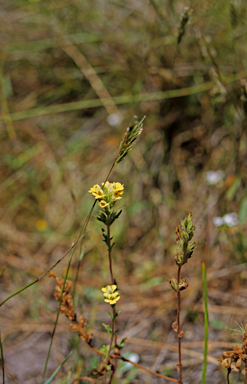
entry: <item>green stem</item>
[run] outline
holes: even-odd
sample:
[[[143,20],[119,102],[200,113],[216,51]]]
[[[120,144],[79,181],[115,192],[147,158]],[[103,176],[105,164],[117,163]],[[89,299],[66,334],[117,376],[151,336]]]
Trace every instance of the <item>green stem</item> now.
[[[111,338],[108,352],[106,362],[106,367],[108,364],[110,355],[112,347],[114,337],[115,323],[115,308],[116,307],[112,306],[112,323],[111,334]],[[106,370],[104,377],[104,383],[106,384],[106,376],[107,372]]]
[[[80,235],[83,233],[81,232],[85,233],[87,226],[92,214],[94,208],[96,204],[97,200],[95,200],[89,213],[86,219],[80,232]],[[74,284],[73,292],[72,297],[76,296],[75,295],[76,289],[76,285],[79,278],[80,262],[78,262]],[[116,159],[117,161],[118,156],[117,156],[114,161],[105,179],[104,184],[107,182],[110,175],[113,169],[116,164]],[[81,242],[80,253],[81,254],[82,247],[82,243]],[[113,282],[112,283],[113,285]]]
[[[111,284],[114,284],[114,280],[113,276],[112,265],[111,248],[111,243],[110,230],[110,226],[111,225],[107,224],[107,233],[108,249],[108,253],[109,267],[111,279]]]
[[[107,228],[107,233],[108,247],[108,251],[109,267],[111,279],[111,283],[114,284],[114,280],[112,266],[111,246],[111,239],[110,226],[108,223]],[[118,361],[116,358],[114,361],[114,365],[111,377],[110,376],[109,384],[111,384],[114,375],[117,368],[117,365]],[[115,308],[115,304],[113,308],[112,306],[113,312],[113,316],[114,320],[112,324],[112,329],[113,330],[117,327],[117,323],[115,315],[116,313]],[[109,353],[109,355],[112,347],[113,339],[113,337],[114,337],[115,345],[117,345],[117,336],[116,332],[114,336],[113,335],[114,330],[113,332],[112,330],[112,337],[111,339]],[[108,365],[108,360],[107,363]]]

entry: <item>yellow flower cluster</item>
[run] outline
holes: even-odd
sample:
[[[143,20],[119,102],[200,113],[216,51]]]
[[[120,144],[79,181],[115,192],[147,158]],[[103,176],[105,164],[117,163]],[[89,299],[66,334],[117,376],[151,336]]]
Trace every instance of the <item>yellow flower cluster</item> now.
[[[120,298],[119,291],[118,293],[117,286],[115,285],[109,285],[107,286],[102,288],[102,290],[104,293],[104,301],[112,305],[116,304],[116,303]]]
[[[101,208],[105,208],[108,206],[112,207],[114,203],[118,200],[122,198],[123,190],[124,192],[124,187],[121,183],[117,182],[109,183],[111,182],[106,181],[106,183],[102,183],[102,188],[97,184],[92,187],[89,191],[95,198],[96,199],[100,200],[99,205]]]

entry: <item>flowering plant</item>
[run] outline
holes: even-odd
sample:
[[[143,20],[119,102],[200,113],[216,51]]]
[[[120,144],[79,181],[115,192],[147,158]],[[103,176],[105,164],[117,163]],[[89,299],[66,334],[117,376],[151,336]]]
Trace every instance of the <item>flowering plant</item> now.
[[[117,287],[114,283],[113,285],[107,285],[107,286],[102,288],[102,290],[104,293],[104,301],[110,304],[111,305],[115,305],[116,303],[120,298],[119,291],[118,293]]]
[[[89,193],[92,193],[96,200],[100,200],[99,205],[102,209],[108,207],[107,210],[111,209],[117,200],[119,200],[123,197],[121,195],[123,194],[124,186],[119,182],[115,182],[111,183],[107,181],[104,183],[102,183],[102,188],[97,184],[92,187],[89,191]]]

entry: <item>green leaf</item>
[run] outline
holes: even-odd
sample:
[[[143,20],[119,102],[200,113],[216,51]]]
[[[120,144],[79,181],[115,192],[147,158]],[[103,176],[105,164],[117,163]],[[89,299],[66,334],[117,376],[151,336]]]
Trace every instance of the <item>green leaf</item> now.
[[[112,319],[112,314],[111,313],[107,313],[107,314],[111,319],[112,321],[113,317]]]
[[[245,196],[242,201],[241,204],[239,214],[239,220],[240,224],[244,224],[245,220],[246,222],[247,214],[247,196]]]
[[[232,185],[231,185],[226,194],[226,196],[228,200],[232,200],[239,186],[241,181],[241,178],[242,177],[238,176]]]
[[[55,377],[57,373],[60,369],[65,363],[68,359],[72,353],[72,350],[66,357],[64,360],[53,373],[50,377],[45,383],[46,384],[50,383],[54,377]]]
[[[112,331],[109,325],[107,325],[103,323],[102,324],[109,334],[112,336]]]
[[[107,245],[108,247],[108,237],[106,231],[102,228],[101,228],[103,236],[103,240]]]
[[[122,339],[120,343],[117,345],[118,349],[122,349],[125,345],[125,342],[127,338],[123,338],[125,339]]]
[[[103,212],[102,212],[96,217],[95,215],[95,217],[98,221],[102,222],[107,225],[107,215]]]
[[[114,320],[117,318],[121,311],[117,311],[119,312],[116,312],[114,316]]]
[[[122,212],[122,210],[121,210],[118,212],[112,211],[109,217],[109,225],[111,225],[115,220],[119,218],[119,217]]]
[[[103,345],[100,349],[100,352],[101,350],[104,354],[105,361],[107,358],[109,349],[109,345],[105,346],[107,345]]]

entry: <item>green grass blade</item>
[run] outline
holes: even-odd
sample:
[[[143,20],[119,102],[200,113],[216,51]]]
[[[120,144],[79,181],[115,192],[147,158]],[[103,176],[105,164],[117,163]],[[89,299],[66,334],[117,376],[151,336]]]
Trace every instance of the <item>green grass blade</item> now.
[[[45,383],[46,384],[50,383],[51,381],[55,376],[60,369],[68,359],[72,353],[72,350],[66,357],[64,360],[53,373],[51,376]]]
[[[25,286],[15,292],[9,296],[4,300],[0,303],[0,307],[6,302],[13,297],[26,289],[34,284],[39,280],[37,279],[34,280]]]
[[[77,240],[65,254],[51,267],[46,271],[45,271],[43,275],[40,276],[31,282],[26,285],[9,296],[4,300],[0,303],[0,307],[6,302],[13,297],[31,286],[39,281],[48,274],[51,270],[55,268],[57,264],[63,260],[74,248],[74,251],[77,245],[77,244],[82,237],[83,239],[84,233],[85,235],[86,227],[82,236],[82,229],[79,236]],[[87,219],[85,220],[88,220],[88,216]],[[91,210],[90,213],[91,215]]]
[[[208,342],[208,309],[207,290],[206,271],[205,263],[203,261],[202,263],[202,274],[203,282],[204,302],[204,357],[202,375],[202,384],[206,384],[206,376],[207,362]]]
[[[1,357],[2,373],[2,383],[5,384],[5,375],[4,364],[4,360],[3,349],[1,337],[1,332],[0,334],[0,343]]]
[[[100,99],[83,100],[74,102],[53,105],[31,109],[13,113],[11,113],[7,116],[4,114],[1,116],[0,121],[4,121],[5,118],[9,117],[13,121],[56,113],[99,107],[106,105],[114,105],[129,104],[138,102],[167,99],[186,96],[199,93],[210,90],[214,85],[212,81],[196,85],[186,88],[172,90],[160,92],[135,95],[123,95],[110,98]],[[245,73],[246,76],[246,70]]]
[[[165,91],[161,92],[149,93],[134,95],[124,95],[103,99],[99,99],[83,100],[74,102],[52,105],[45,107],[41,107],[8,114],[4,114],[0,117],[0,121],[4,123],[5,118],[9,118],[13,121],[56,113],[90,108],[101,107],[104,105],[110,105],[114,104],[116,105],[155,100],[160,100],[181,97],[187,96],[203,92],[208,91],[214,86],[214,82],[210,81],[201,84],[197,84],[190,87]],[[224,84],[228,84],[246,77],[247,75],[247,71],[246,70],[227,76],[225,78]]]

